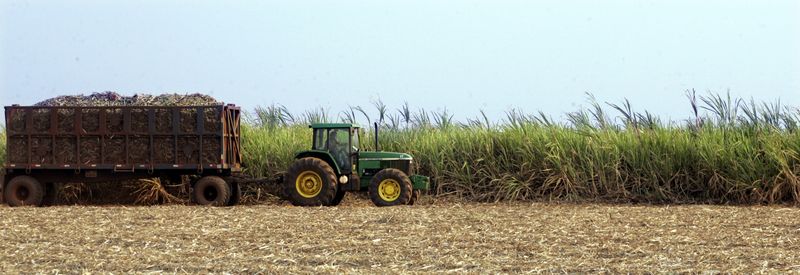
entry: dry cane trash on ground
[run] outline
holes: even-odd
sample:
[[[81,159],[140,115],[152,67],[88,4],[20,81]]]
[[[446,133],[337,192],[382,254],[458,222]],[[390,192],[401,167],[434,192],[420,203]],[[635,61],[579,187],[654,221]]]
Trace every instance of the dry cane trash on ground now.
[[[73,206],[67,207],[23,208],[0,207],[1,266],[7,273],[55,272],[94,272],[281,273],[420,273],[443,272],[461,273],[594,272],[694,272],[769,273],[800,272],[800,209],[775,206],[711,206],[705,205],[649,206],[581,204],[483,204],[429,201],[417,206],[380,208],[361,204],[362,200],[348,199],[342,206],[314,208],[292,207],[285,204],[213,208],[188,206],[114,207]]]

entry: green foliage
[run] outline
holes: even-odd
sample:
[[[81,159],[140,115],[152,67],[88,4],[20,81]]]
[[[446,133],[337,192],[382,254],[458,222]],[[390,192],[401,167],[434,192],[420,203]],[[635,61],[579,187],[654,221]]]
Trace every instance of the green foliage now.
[[[618,104],[608,103],[601,105],[590,95],[590,108],[566,114],[566,122],[560,123],[541,113],[534,115],[513,109],[508,112],[505,121],[491,123],[484,114],[465,123],[455,123],[447,109],[439,113],[421,110],[414,113],[407,103],[394,113],[380,102],[374,104],[379,114],[374,121],[381,124],[381,150],[412,153],[421,174],[432,176],[436,194],[453,194],[475,201],[533,200],[582,200],[624,202],[690,202],[755,203],[800,202],[800,133],[796,130],[800,111],[778,104],[757,104],[719,95],[698,96],[690,91],[689,96],[693,118],[684,123],[665,122],[648,112],[637,113],[627,99]],[[255,176],[270,176],[283,172],[292,160],[294,152],[310,148],[311,132],[304,123],[279,127],[249,126],[244,129],[243,147],[249,173]],[[349,114],[341,117],[344,122],[357,121],[356,113],[370,119],[365,110],[357,106],[349,108]],[[362,137],[362,149],[372,150],[373,131],[368,128],[366,137]]]
[[[637,113],[630,102],[600,104],[590,95],[590,108],[568,113],[562,123],[542,113],[529,114],[517,109],[508,110],[503,121],[491,122],[484,113],[463,123],[455,122],[447,109],[437,113],[421,109],[413,109],[406,103],[395,110],[378,101],[373,104],[379,114],[370,118],[368,111],[359,106],[352,106],[338,116],[342,122],[356,122],[361,119],[381,124],[380,148],[386,151],[408,152],[414,156],[420,174],[431,176],[436,194],[452,194],[475,201],[546,200],[634,202],[800,203],[800,133],[798,129],[800,110],[777,103],[759,103],[717,95],[699,96],[692,91],[687,94],[690,104],[691,117],[685,121],[665,122],[648,112]],[[318,108],[293,116],[281,104],[257,109],[247,116],[242,132],[243,155],[247,173],[255,177],[275,177],[289,166],[296,152],[310,148],[311,138],[310,122],[329,121],[328,110]],[[374,131],[366,126],[366,136],[361,138],[361,150],[373,150]],[[5,159],[5,129],[0,126],[0,158]]]
[[[241,139],[243,160],[246,166],[246,172],[250,175],[256,177],[274,177],[282,172],[290,165],[293,160],[295,153],[299,151],[310,149],[312,138],[311,131],[306,124],[298,124],[282,127],[273,128],[244,124],[241,130],[243,138]]]

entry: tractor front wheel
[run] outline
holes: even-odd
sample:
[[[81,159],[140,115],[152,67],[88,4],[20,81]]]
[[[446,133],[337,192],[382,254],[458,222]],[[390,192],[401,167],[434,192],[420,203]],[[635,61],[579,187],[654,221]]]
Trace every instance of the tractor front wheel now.
[[[413,194],[412,184],[408,176],[400,170],[392,168],[388,168],[380,171],[372,178],[369,188],[369,197],[376,206],[386,206],[405,205],[409,203]]]
[[[284,192],[289,198],[293,205],[302,206],[311,206],[330,205],[334,202],[337,191],[337,181],[335,173],[332,167],[327,163],[320,159],[312,157],[297,159],[288,170],[284,182]]]

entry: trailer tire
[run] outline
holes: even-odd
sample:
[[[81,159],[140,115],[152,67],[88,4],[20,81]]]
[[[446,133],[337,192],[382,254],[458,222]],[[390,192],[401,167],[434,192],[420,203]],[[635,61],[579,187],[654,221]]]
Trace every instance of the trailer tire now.
[[[192,193],[194,201],[199,205],[220,206],[226,206],[230,200],[231,194],[231,188],[227,182],[221,178],[216,176],[205,176],[196,182]]]
[[[50,182],[48,182],[43,185],[45,189],[43,198],[42,203],[43,206],[51,206],[56,205],[57,201],[57,193],[58,189],[56,183]]]
[[[370,182],[369,191],[369,197],[376,206],[386,206],[407,205],[411,199],[412,193],[413,191],[412,184],[408,176],[401,170],[393,168],[388,168],[380,171],[374,176]]]
[[[241,188],[239,184],[235,182],[230,183],[231,193],[229,200],[227,204],[229,206],[233,206],[239,204],[239,203],[241,199]]]
[[[283,184],[284,192],[289,198],[292,204],[298,206],[313,206],[330,205],[336,196],[337,188],[337,181],[335,173],[332,167],[326,162],[318,158],[310,157],[297,159],[288,170]]]
[[[15,207],[16,206],[41,206],[45,193],[44,186],[39,181],[32,177],[28,176],[16,176],[7,185],[4,190],[4,197],[9,206]]]

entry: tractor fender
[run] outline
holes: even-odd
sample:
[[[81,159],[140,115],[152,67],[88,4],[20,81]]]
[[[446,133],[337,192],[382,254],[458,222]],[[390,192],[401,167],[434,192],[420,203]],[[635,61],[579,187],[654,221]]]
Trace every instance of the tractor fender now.
[[[330,153],[326,151],[314,150],[310,150],[308,151],[304,151],[300,152],[295,155],[295,159],[299,159],[307,157],[312,157],[320,159],[328,163],[333,169],[337,176],[342,174],[339,167],[334,159]]]

